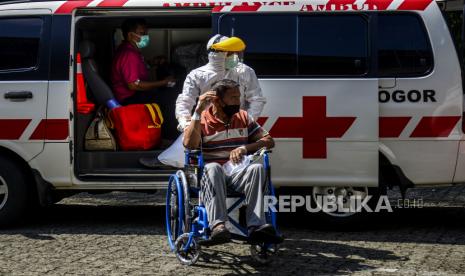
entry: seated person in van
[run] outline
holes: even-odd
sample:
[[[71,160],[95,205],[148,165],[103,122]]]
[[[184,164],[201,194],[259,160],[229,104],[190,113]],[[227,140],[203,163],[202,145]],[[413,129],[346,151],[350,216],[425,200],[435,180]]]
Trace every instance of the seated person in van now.
[[[230,176],[225,174],[222,165],[230,160],[234,163],[239,163],[247,153],[252,153],[264,147],[269,148],[274,147],[274,142],[271,136],[244,110],[240,110],[241,94],[238,83],[232,80],[225,79],[217,82],[212,86],[212,90],[205,93],[199,97],[198,103],[190,124],[185,130],[183,145],[189,149],[196,149],[202,147],[205,162],[204,173],[201,180],[201,197],[207,209],[207,213],[212,232],[211,237],[213,244],[227,242],[230,238],[230,234],[225,225],[227,220],[226,193],[227,188],[233,189],[237,192],[245,193],[247,206],[247,224],[249,232],[249,238],[251,242],[281,242],[282,238],[278,236],[273,226],[266,223],[264,208],[264,196],[265,174],[263,165],[259,163],[253,163],[243,170]]]
[[[150,40],[145,20],[132,18],[123,22],[122,29],[124,40],[119,46],[113,61],[111,77],[113,87],[113,91],[117,100],[123,105],[143,103],[150,103],[155,102],[157,92],[160,88],[168,86],[175,79],[172,77],[168,77],[162,80],[156,81],[151,81],[148,67],[140,50],[149,45]]]

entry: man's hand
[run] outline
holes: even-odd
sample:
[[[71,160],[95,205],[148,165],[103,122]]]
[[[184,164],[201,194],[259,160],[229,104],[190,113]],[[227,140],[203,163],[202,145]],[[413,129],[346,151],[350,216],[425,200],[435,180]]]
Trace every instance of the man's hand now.
[[[196,112],[200,114],[208,107],[210,103],[216,99],[217,99],[216,92],[214,91],[208,91],[200,96],[197,104],[196,111]]]
[[[237,164],[241,162],[243,157],[247,154],[247,151],[245,147],[243,146],[242,146],[235,149],[230,152],[230,160],[235,164]]]

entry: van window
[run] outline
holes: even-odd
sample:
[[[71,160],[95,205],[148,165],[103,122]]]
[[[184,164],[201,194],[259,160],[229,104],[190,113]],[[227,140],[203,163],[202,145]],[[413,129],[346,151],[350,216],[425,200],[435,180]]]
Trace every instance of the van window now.
[[[299,42],[298,54],[299,70],[300,75],[340,76],[355,75],[362,75],[368,71],[368,24],[364,17],[359,15],[318,15],[316,16],[299,16],[298,34]]]
[[[368,23],[363,15],[299,15],[295,14],[283,15],[262,14],[258,15],[242,14],[224,14],[220,20],[220,33],[224,35],[241,37],[247,44],[244,56],[245,63],[252,67],[260,77],[273,77],[286,76],[303,77],[322,76],[326,77],[349,76],[359,76],[365,74],[368,70]]]
[[[433,56],[427,34],[420,18],[414,14],[379,14],[377,39],[379,71],[378,73],[380,77],[409,77],[425,75],[432,69],[433,63]]]
[[[38,63],[39,49],[39,44],[42,31],[42,26],[43,22],[41,18],[9,18],[5,19],[0,19],[0,70],[4,71],[5,70],[30,69],[36,67]]]
[[[297,57],[296,53],[297,45],[296,25],[297,21],[296,16],[292,15],[237,15],[227,14],[222,17],[220,23],[220,33],[229,36],[237,36],[243,39],[247,46],[244,56],[245,63],[253,68],[256,72],[258,76],[290,76],[297,74]]]

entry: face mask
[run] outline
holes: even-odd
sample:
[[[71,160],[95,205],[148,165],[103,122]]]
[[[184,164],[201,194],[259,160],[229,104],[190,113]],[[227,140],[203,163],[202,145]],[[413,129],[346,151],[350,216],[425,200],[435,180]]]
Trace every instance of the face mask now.
[[[230,118],[240,110],[240,105],[226,105],[222,108],[224,113]]]
[[[226,57],[225,64],[225,68],[229,70],[234,68],[238,65],[239,61],[239,58],[237,54],[233,54],[231,55]]]
[[[140,36],[140,41],[138,42],[136,42],[136,46],[141,49],[147,47],[150,41],[150,37],[147,35],[142,35],[144,36]]]

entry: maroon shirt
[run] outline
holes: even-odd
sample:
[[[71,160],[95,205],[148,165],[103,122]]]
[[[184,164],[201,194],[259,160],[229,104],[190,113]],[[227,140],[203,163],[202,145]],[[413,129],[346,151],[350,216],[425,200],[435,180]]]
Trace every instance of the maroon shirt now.
[[[128,84],[138,80],[145,81],[149,80],[149,73],[142,55],[138,49],[137,49],[127,41],[123,41],[118,48],[113,61],[111,78],[113,87],[113,92],[117,100],[121,102],[135,94],[135,91],[129,89]]]

